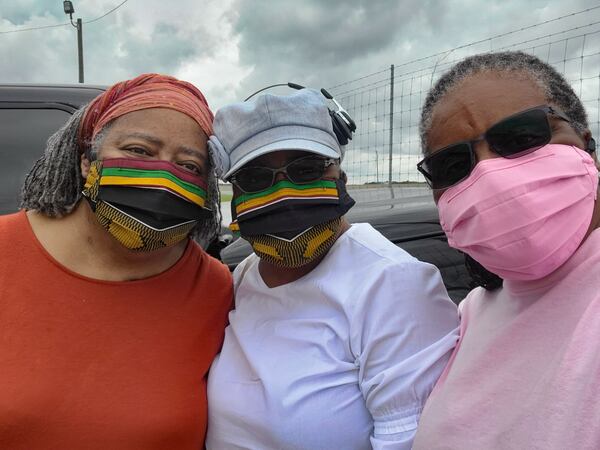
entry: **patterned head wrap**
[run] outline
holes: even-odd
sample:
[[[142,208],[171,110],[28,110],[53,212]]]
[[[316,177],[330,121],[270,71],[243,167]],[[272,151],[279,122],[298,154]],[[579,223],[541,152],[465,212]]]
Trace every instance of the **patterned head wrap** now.
[[[153,108],[168,108],[184,113],[196,121],[208,137],[213,133],[212,124],[214,117],[203,94],[192,84],[169,76],[157,74],[143,74],[135,78],[117,83],[95,99],[88,105],[79,130],[79,140],[81,149],[85,149],[97,134],[111,121],[130,112]]]

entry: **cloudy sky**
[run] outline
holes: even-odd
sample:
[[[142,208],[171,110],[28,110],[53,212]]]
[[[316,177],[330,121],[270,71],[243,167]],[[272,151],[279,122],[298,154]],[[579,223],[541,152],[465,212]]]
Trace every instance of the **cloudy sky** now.
[[[268,84],[290,81],[317,87],[331,87],[366,76],[365,80],[379,80],[368,75],[387,70],[392,62],[402,69],[405,63],[476,41],[516,30],[599,5],[599,1],[581,0],[512,0],[492,2],[487,0],[278,0],[129,0],[114,12],[100,20],[84,25],[85,82],[96,84],[108,84],[149,71],[171,74],[194,83],[205,92],[211,106],[217,108],[229,102],[245,98],[248,94]],[[26,28],[63,24],[67,21],[61,0],[2,0],[0,11],[0,82],[76,83],[77,77],[76,30],[69,25],[39,30],[5,33]],[[534,29],[508,35],[522,42],[541,33],[550,34],[566,27],[577,28],[600,20],[600,8]],[[75,15],[85,22],[95,19],[120,4],[123,0],[73,0]],[[499,48],[497,39],[483,43],[482,51]],[[380,171],[380,167],[369,166],[368,172]],[[381,124],[382,136],[387,134]]]
[[[446,50],[467,43],[594,6],[597,2],[586,0],[533,0],[494,2],[486,0],[180,0],[128,0],[123,6],[103,19],[84,26],[84,54],[86,83],[107,84],[148,71],[168,73],[194,82],[202,89],[215,107],[240,98],[264,85],[291,80],[301,83],[329,86],[383,69],[388,66]],[[70,25],[42,30],[0,34],[1,82],[77,82],[76,31]],[[0,32],[67,22],[61,0],[3,0],[0,10]],[[123,0],[74,0],[75,16],[87,21],[94,19],[119,4]]]

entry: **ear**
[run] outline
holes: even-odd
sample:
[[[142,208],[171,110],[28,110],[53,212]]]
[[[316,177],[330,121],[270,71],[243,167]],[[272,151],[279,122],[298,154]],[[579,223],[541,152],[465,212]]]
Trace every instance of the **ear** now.
[[[86,155],[84,151],[80,157],[80,167],[82,176],[84,180],[88,178],[87,177],[89,173],[90,165],[90,161]]]
[[[340,173],[340,179],[345,183],[343,184],[347,184],[348,179],[347,175],[345,171],[341,170]]]
[[[600,161],[598,157],[598,155],[596,151],[594,151],[591,155],[595,163],[597,168],[599,171],[600,173]]]
[[[599,171],[600,171],[600,161],[598,157],[598,152],[596,149],[596,143],[589,130],[584,133],[584,139],[586,144],[585,149],[592,157]]]
[[[585,145],[584,147],[585,151],[591,154],[595,153],[596,149],[596,143],[589,129],[586,129],[584,132],[582,137]]]

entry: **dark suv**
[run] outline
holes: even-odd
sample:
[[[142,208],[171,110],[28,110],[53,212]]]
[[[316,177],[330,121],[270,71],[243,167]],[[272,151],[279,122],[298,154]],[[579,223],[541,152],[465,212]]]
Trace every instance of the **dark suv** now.
[[[0,85],[0,152],[2,189],[0,191],[0,214],[15,212],[18,206],[18,194],[27,172],[41,155],[44,150],[47,138],[62,126],[73,112],[102,92],[104,88],[91,86],[65,85]]]
[[[0,214],[15,212],[18,207],[19,191],[27,172],[43,152],[47,138],[64,124],[72,113],[103,91],[103,87],[79,85],[0,85],[0,166],[2,185],[0,192]],[[449,247],[439,223],[437,212],[430,195],[426,189],[396,186],[392,187],[381,186],[367,189],[348,189],[357,202],[347,217],[352,222],[369,222],[386,237],[419,259],[434,264],[439,268],[451,298],[456,302],[464,298],[469,289],[471,280],[465,268],[462,254]],[[249,245],[241,238],[221,251],[222,260],[232,269],[251,251]]]

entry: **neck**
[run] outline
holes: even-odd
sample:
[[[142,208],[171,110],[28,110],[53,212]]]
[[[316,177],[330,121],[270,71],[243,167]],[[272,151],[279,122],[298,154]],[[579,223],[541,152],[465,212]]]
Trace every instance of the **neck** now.
[[[50,255],[69,270],[86,277],[107,281],[127,281],[147,278],[158,274],[166,270],[176,263],[182,255],[187,244],[187,239],[172,246],[149,252],[134,252],[124,247],[109,234],[99,223],[87,202],[83,199],[69,215],[61,218],[50,218],[34,211],[28,211],[27,215],[35,235],[41,244]]]
[[[263,280],[268,287],[272,288],[293,282],[299,279],[312,271],[322,260],[327,255],[328,251],[318,258],[300,267],[294,268],[288,268],[277,266],[261,259],[258,266],[259,272]],[[350,228],[350,224],[344,219],[342,219],[342,223],[334,242],[344,233]]]

